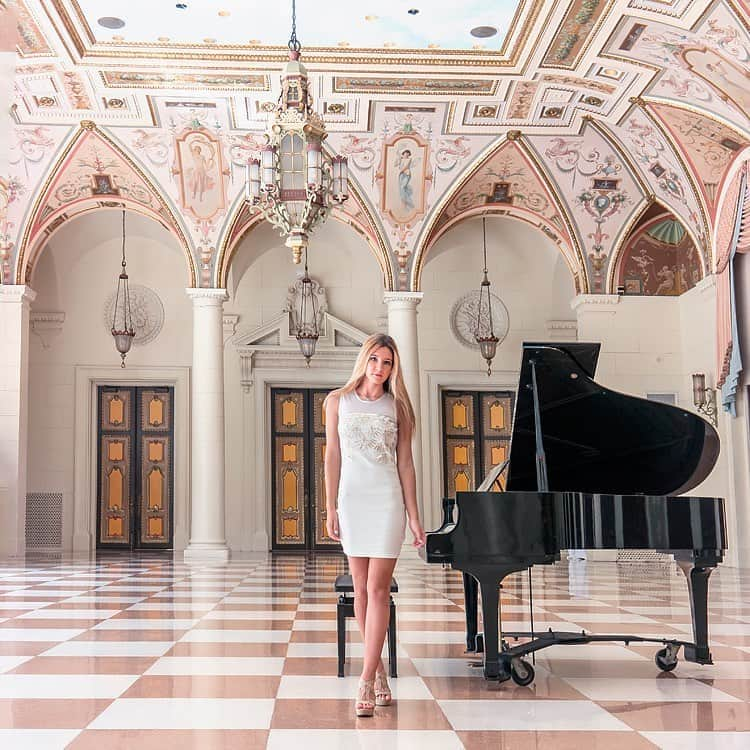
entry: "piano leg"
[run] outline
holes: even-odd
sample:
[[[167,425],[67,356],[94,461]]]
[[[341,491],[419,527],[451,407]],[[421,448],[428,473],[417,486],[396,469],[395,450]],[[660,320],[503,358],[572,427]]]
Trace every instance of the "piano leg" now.
[[[478,584],[476,579],[468,573],[463,573],[464,596],[465,602],[466,632],[466,651],[472,653],[477,650],[477,646],[476,642],[478,626]]]
[[[484,635],[484,678],[490,680],[506,680],[511,676],[502,663],[499,656],[499,629],[498,625],[499,613],[499,582],[496,575],[478,578],[481,591]]]
[[[708,581],[714,565],[697,564],[693,559],[681,560],[676,558],[677,563],[686,577],[690,600],[694,645],[690,646],[684,646],[684,655],[686,660],[703,664],[713,664],[708,642]]]

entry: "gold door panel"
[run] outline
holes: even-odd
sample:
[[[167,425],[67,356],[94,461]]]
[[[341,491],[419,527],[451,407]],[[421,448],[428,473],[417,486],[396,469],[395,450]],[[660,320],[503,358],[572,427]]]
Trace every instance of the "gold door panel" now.
[[[97,506],[98,524],[97,547],[102,548],[168,548],[172,543],[173,473],[173,388],[105,387],[98,388],[98,489]]]
[[[325,415],[322,404],[330,390],[294,389],[272,389],[272,470],[273,476],[272,499],[273,527],[273,548],[278,550],[337,549],[339,544],[327,536],[324,456],[325,458]]]

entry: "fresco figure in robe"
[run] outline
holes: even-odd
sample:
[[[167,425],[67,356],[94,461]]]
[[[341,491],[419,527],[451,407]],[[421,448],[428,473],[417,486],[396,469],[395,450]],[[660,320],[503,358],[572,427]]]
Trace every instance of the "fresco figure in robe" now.
[[[189,169],[189,187],[193,199],[197,199],[201,204],[204,200],[204,197],[207,191],[211,189],[212,185],[212,181],[209,172],[213,167],[213,159],[212,155],[204,156],[201,144],[193,142],[190,147],[190,151],[192,159],[192,165]]]
[[[414,208],[413,195],[413,188],[411,184],[412,172],[412,165],[413,161],[410,149],[403,149],[399,154],[398,161],[395,163],[398,170],[398,186],[400,199],[405,210],[409,210]]]

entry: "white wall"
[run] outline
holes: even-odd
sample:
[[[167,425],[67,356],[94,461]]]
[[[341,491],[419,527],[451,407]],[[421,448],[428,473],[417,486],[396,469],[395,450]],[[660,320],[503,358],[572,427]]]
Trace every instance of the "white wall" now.
[[[75,366],[118,367],[119,361],[104,313],[106,299],[115,290],[120,268],[121,240],[121,215],[120,211],[100,210],[73,220],[54,235],[38,259],[31,284],[38,293],[31,312],[65,312],[65,321],[59,334],[47,336],[48,349],[44,347],[40,338],[32,333],[29,360],[30,379],[28,492],[63,492],[64,547],[70,549],[73,537],[73,520],[74,461],[74,440],[75,410],[85,406],[75,401]],[[129,370],[190,365],[192,354],[192,307],[185,293],[188,278],[186,261],[175,240],[158,223],[128,211],[126,219],[127,237],[126,251],[130,281],[151,288],[161,299],[165,309],[164,327],[157,338],[149,344],[133,347],[127,358],[127,369],[117,372],[116,378],[127,379]],[[189,425],[176,424],[176,430],[188,429]]]

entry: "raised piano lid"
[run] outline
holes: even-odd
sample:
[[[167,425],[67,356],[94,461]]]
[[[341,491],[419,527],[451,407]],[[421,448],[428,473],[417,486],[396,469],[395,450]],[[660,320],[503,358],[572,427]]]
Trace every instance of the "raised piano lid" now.
[[[597,384],[593,379],[600,347],[598,343],[524,343],[511,445],[507,491],[536,490],[536,450],[530,361],[535,361],[549,490],[620,494],[670,495],[687,492],[705,479],[713,468],[719,453],[719,437],[712,425],[695,414],[680,408],[620,393]]]

